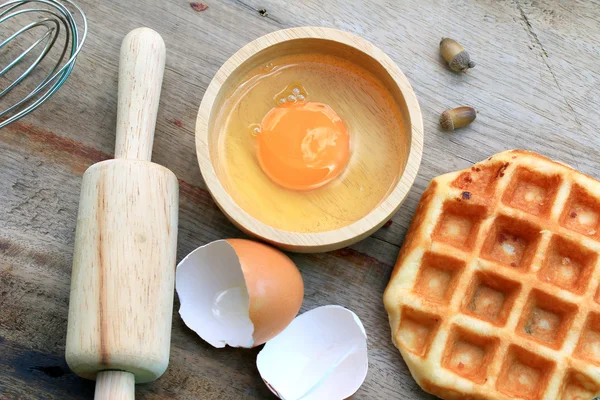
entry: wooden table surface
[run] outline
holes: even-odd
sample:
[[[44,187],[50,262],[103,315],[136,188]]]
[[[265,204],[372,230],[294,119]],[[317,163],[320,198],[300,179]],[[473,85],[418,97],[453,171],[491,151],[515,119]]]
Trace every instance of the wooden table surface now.
[[[281,28],[310,25],[334,27],[361,35],[386,51],[410,79],[422,107],[426,136],[421,171],[409,196],[389,226],[352,247],[326,254],[291,256],[302,272],[306,288],[303,311],[325,304],[339,304],[354,310],[364,323],[368,336],[370,369],[366,380],[355,399],[431,399],[417,387],[390,338],[390,332],[381,297],[419,197],[433,176],[463,168],[502,150],[516,148],[530,149],[571,165],[600,179],[596,166],[600,158],[600,7],[599,1],[547,0],[448,0],[351,2],[319,0],[206,0],[209,9],[197,13],[186,0],[156,0],[106,1],[76,0],[89,18],[89,38],[67,83],[48,103],[24,119],[0,131],[0,399],[91,399],[94,385],[69,372],[64,355],[73,243],[81,177],[87,166],[113,156],[116,113],[118,57],[121,40],[128,31],[142,25],[160,31],[167,45],[167,62],[152,160],[171,169],[180,179],[180,216],[178,260],[196,247],[217,239],[242,236],[216,207],[202,181],[194,149],[194,125],[199,104],[210,79],[222,63],[240,47],[259,36]],[[186,328],[174,310],[170,368],[154,383],[137,386],[138,399],[265,399],[273,397],[261,380],[254,363],[259,350],[213,349]],[[455,74],[444,67],[437,50],[441,36],[454,37],[467,48],[478,65],[467,74]],[[438,116],[446,108],[467,104],[478,107],[478,119],[468,128],[448,134],[438,130]]]

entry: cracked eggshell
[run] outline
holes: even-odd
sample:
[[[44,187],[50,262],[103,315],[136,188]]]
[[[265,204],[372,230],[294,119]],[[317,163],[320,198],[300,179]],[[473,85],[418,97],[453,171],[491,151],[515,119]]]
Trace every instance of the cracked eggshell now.
[[[271,391],[281,399],[290,400],[326,400],[345,399],[353,395],[365,380],[368,367],[366,333],[360,320],[353,312],[343,307],[330,305],[317,308],[300,315],[282,332],[267,343],[257,357],[257,366],[261,376]]]
[[[302,278],[295,264],[282,252],[261,243],[240,239],[229,239],[212,242],[193,251],[178,264],[176,274],[176,288],[181,304],[179,312],[185,324],[211,345],[220,348],[226,345],[234,347],[254,347],[262,344],[282,331],[296,316],[303,300],[304,290]]]

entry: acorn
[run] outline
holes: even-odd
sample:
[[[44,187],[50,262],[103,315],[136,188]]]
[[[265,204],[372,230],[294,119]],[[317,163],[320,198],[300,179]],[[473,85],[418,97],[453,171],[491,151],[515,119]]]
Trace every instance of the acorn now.
[[[459,43],[452,39],[448,38],[442,38],[440,45],[440,50],[442,57],[446,60],[451,70],[458,72],[465,72],[467,69],[475,67],[475,63],[471,61],[469,55]]]
[[[474,107],[467,106],[463,106],[452,109],[447,110],[442,113],[440,117],[440,124],[443,130],[450,131],[469,125],[476,118],[477,112]]]

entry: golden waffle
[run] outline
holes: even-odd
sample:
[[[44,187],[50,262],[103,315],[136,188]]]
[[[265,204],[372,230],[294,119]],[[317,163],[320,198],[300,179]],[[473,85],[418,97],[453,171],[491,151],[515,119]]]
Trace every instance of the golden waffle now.
[[[414,378],[424,390],[445,399],[508,399],[589,400],[600,393],[600,301],[598,257],[600,250],[600,182],[575,170],[534,153],[523,151],[508,151],[496,155],[468,169],[435,178],[423,195],[402,248],[384,297],[384,303],[389,316],[394,344],[398,347]]]

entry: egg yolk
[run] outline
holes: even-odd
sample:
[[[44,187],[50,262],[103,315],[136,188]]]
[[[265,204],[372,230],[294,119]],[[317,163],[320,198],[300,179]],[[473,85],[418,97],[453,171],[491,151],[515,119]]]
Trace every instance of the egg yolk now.
[[[350,138],[344,121],[328,106],[322,103],[310,102],[289,103],[278,106],[270,110],[261,122],[261,130],[257,137],[258,147],[258,158],[261,168],[272,181],[286,188],[297,190],[308,190],[317,188],[326,184],[334,179],[342,173],[349,160],[350,148]]]

